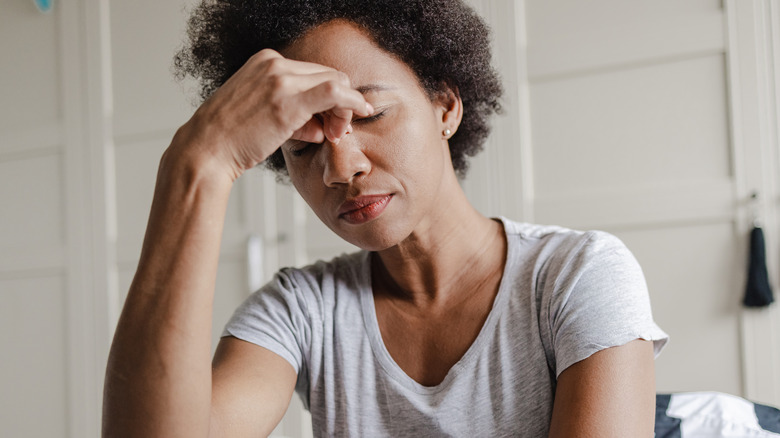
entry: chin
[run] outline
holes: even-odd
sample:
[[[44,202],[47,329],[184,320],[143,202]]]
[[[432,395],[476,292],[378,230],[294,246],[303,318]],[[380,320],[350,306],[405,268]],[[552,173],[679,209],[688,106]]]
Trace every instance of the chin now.
[[[398,224],[392,224],[395,226],[388,226],[380,220],[374,220],[374,221],[356,226],[347,225],[339,227],[338,229],[331,227],[332,230],[344,240],[364,250],[371,251],[381,251],[392,247],[400,243],[409,233],[404,234]]]

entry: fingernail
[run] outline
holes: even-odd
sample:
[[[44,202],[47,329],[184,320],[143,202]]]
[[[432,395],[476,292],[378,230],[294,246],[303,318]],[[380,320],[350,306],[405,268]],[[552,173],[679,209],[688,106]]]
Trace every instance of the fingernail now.
[[[350,124],[347,125],[345,134],[351,134],[353,131],[353,127],[350,122]]]
[[[366,103],[366,110],[369,115],[373,114],[375,110],[374,111],[374,107],[369,103]]]

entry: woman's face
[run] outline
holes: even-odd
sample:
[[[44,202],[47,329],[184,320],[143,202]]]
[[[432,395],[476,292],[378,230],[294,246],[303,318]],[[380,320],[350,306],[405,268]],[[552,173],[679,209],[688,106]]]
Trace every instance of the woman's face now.
[[[444,189],[455,180],[446,139],[442,132],[447,127],[454,132],[456,127],[446,115],[453,110],[445,99],[436,99],[432,102],[422,88],[415,74],[407,65],[376,45],[369,36],[350,23],[343,21],[333,21],[317,27],[282,52],[285,57],[326,65],[347,74],[353,87],[361,92],[376,111],[370,117],[353,119],[353,132],[344,136],[337,145],[327,141],[319,145],[288,141],[282,148],[291,181],[319,218],[337,234],[354,245],[370,250],[382,250],[400,242],[416,231],[425,232],[426,227],[434,227],[437,214],[446,214],[447,195]]]

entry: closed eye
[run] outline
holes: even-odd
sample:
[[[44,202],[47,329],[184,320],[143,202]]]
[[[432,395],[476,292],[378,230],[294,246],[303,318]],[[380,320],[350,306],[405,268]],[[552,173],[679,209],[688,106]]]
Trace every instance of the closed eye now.
[[[312,148],[316,146],[319,144],[314,143],[300,142],[300,146],[294,149],[289,150],[293,156],[299,157],[303,155],[308,151],[314,149]]]
[[[300,146],[290,150],[293,156],[299,157],[305,154],[321,143],[312,143],[300,142]],[[378,120],[382,118],[385,114],[387,110],[382,111],[378,112],[371,116],[357,119],[353,119],[351,123],[354,125],[360,125],[370,123]]]
[[[352,124],[363,124],[373,122],[382,118],[385,114],[387,110],[383,110],[383,111],[378,112],[371,116],[357,119],[353,119]]]

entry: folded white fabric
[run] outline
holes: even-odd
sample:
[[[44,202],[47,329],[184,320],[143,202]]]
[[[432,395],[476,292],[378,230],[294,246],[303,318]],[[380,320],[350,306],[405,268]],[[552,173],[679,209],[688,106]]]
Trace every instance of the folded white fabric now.
[[[774,408],[758,405],[739,397],[727,394],[715,392],[696,392],[672,394],[665,412],[666,416],[678,420],[679,429],[672,432],[661,432],[658,427],[656,437],[705,438],[780,438],[780,430],[777,430],[777,424],[780,424],[780,411]],[[760,412],[761,420],[756,412]],[[656,414],[663,415],[662,411]],[[659,404],[661,399],[659,395]]]

